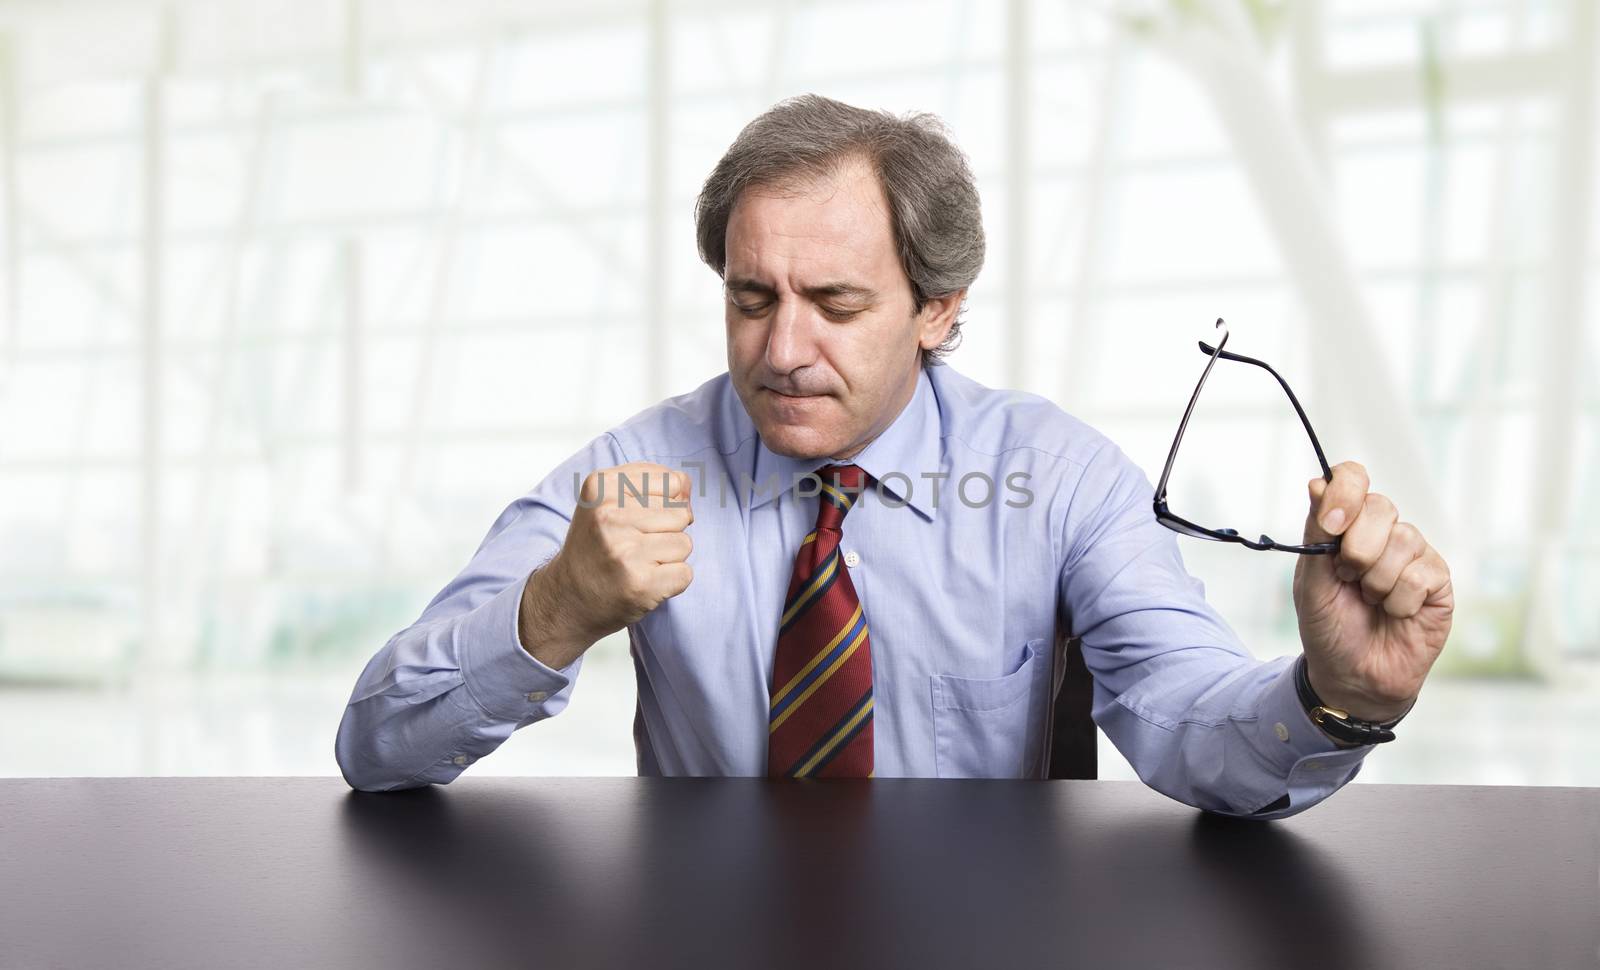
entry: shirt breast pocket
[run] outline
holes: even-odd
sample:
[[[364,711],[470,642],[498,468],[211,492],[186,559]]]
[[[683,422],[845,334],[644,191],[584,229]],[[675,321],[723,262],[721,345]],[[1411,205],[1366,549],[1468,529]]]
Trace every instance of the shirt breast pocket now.
[[[938,777],[1042,778],[1043,748],[1046,735],[1052,667],[1050,641],[1042,638],[1026,642],[1019,669],[996,679],[975,679],[936,674],[931,678],[936,770]]]

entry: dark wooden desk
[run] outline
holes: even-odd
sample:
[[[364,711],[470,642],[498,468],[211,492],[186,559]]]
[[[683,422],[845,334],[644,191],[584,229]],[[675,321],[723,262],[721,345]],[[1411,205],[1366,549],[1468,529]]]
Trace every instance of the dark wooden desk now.
[[[1375,968],[1594,967],[1600,959],[1600,790],[1353,786],[1303,816],[1267,824],[1203,815],[1132,783],[881,780],[865,784],[693,779],[499,779],[467,777],[449,788],[388,795],[353,795],[336,779],[129,779],[0,781],[0,967],[485,966],[782,967],[786,966]]]

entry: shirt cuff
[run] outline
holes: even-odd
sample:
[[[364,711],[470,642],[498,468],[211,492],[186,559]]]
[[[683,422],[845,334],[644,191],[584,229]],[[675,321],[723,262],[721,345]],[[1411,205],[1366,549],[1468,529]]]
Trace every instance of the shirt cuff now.
[[[1376,745],[1342,748],[1312,722],[1300,701],[1294,683],[1294,658],[1284,658],[1275,677],[1262,694],[1257,719],[1246,730],[1253,748],[1283,786],[1260,803],[1266,804],[1287,792],[1292,807],[1288,815],[1324,798],[1353,778],[1365,757]]]
[[[581,656],[559,671],[538,660],[522,647],[517,626],[524,583],[516,581],[476,609],[463,616],[455,631],[464,683],[477,704],[492,717],[515,722],[528,722],[552,716],[564,709],[582,661]]]

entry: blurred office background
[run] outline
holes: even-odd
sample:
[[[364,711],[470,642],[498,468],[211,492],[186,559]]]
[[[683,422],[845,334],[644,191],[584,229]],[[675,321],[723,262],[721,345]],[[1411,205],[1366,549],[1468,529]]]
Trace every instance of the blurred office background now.
[[[719,282],[695,257],[690,207],[703,177],[743,124],[778,98],[811,90],[870,107],[937,112],[973,160],[991,245],[952,366],[986,383],[1041,393],[1109,433],[1155,478],[1203,359],[1193,345],[1226,316],[1234,349],[1274,362],[1298,391],[1332,459],[1358,458],[1453,563],[1461,607],[1451,645],[1398,743],[1370,758],[1361,780],[1600,785],[1600,352],[1595,4],[1582,0],[1116,0],[441,2],[432,0],[11,0],[0,7],[0,775],[333,773],[332,734],[360,666],[463,565],[500,509],[593,434],[724,369]],[[1315,458],[1276,388],[1219,365],[1173,479],[1173,505],[1204,521],[1282,536],[1299,530]],[[633,670],[621,636],[592,650],[566,713],[515,737],[475,773],[632,773]],[[1258,656],[1295,652],[1289,557],[1182,540],[1191,569]],[[1103,775],[1132,777],[1107,747]]]

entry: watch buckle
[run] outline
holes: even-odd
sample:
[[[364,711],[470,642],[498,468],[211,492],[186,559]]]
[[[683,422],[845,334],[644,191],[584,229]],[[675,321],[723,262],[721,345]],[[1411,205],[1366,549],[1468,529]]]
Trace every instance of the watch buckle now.
[[[1342,722],[1348,722],[1350,718],[1349,712],[1326,706],[1318,706],[1313,709],[1311,713],[1312,720],[1321,727],[1325,716]]]

